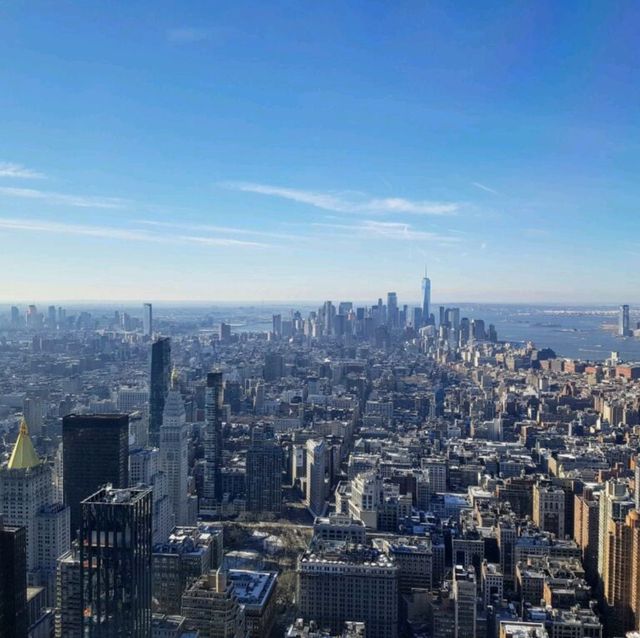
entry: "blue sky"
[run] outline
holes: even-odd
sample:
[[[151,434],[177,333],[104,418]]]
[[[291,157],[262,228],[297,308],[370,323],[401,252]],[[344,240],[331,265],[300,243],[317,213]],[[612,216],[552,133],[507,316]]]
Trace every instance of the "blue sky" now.
[[[247,2],[41,2],[0,4],[0,200],[0,300],[266,300],[373,299],[395,289],[402,303],[418,300],[424,263],[428,263],[435,300],[472,301],[639,302],[637,276],[640,259],[640,107],[640,5],[632,2]]]

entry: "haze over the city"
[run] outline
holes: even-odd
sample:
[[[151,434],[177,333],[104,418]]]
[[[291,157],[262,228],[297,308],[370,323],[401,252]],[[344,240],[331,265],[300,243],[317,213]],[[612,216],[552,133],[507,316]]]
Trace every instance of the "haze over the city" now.
[[[169,2],[52,4],[4,2],[0,11],[0,110],[0,267],[4,274],[1,301],[53,300],[183,300],[254,301],[377,298],[381,290],[396,290],[402,299],[417,299],[417,282],[427,262],[436,300],[520,302],[635,302],[638,255],[638,136],[640,89],[637,81],[639,6],[633,3],[463,3],[233,3]]]

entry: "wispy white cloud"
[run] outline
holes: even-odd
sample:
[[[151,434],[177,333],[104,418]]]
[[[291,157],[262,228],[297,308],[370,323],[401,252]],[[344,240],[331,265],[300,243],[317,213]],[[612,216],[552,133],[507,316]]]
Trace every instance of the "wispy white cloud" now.
[[[20,164],[9,162],[0,162],[0,177],[7,178],[32,179],[41,179],[46,176],[42,173],[38,172],[28,168]]]
[[[225,234],[229,234],[287,240],[303,240],[308,238],[306,236],[269,231],[204,224],[182,223],[158,221],[154,220],[135,220],[134,223],[158,228],[170,228],[181,229],[185,231],[207,232]]]
[[[341,231],[345,231],[345,236],[354,237],[355,235],[388,240],[407,241],[417,241],[450,244],[461,242],[461,238],[428,231],[416,230],[410,225],[405,223],[391,222],[381,222],[368,220],[358,224],[318,223],[313,224],[314,227],[331,229]]]
[[[489,187],[481,183],[477,182],[472,182],[472,185],[477,188],[486,192],[493,193],[491,194],[499,195],[500,193],[492,188]]]
[[[0,217],[0,229],[74,236],[91,237],[124,241],[170,244],[187,244],[217,246],[257,248],[263,248],[269,245],[264,243],[227,238],[200,236],[165,234],[136,229],[57,222],[45,220],[8,218]]]
[[[225,182],[222,186],[235,190],[277,197],[313,206],[320,209],[343,213],[386,214],[402,213],[420,215],[451,215],[456,213],[461,205],[457,203],[417,200],[410,200],[403,198],[378,198],[356,197],[343,193],[326,193],[245,182]]]
[[[127,200],[113,197],[105,197],[83,196],[73,195],[28,188],[6,187],[0,187],[0,195],[17,198],[40,200],[49,204],[85,208],[121,209],[126,207],[132,203]]]
[[[167,31],[167,39],[170,43],[179,44],[184,44],[200,42],[208,39],[211,34],[210,30],[202,28],[192,27],[181,27],[179,28],[172,28]]]

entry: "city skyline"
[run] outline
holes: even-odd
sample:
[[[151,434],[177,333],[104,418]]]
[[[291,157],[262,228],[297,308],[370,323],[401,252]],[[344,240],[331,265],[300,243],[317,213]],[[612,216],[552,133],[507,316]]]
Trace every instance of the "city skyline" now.
[[[380,290],[395,290],[400,298],[418,300],[417,277],[427,260],[435,300],[558,303],[623,303],[639,301],[633,282],[638,255],[635,172],[638,123],[638,84],[633,81],[633,37],[640,18],[637,6],[583,8],[577,21],[574,2],[518,7],[376,6],[355,2],[337,12],[329,5],[306,7],[241,3],[217,8],[164,2],[159,16],[150,4],[122,7],[73,6],[62,13],[40,2],[34,16],[19,5],[3,7],[0,52],[14,63],[0,71],[3,86],[0,161],[0,267],[9,274],[0,291],[0,301],[43,300],[285,301],[289,299],[377,298]]]

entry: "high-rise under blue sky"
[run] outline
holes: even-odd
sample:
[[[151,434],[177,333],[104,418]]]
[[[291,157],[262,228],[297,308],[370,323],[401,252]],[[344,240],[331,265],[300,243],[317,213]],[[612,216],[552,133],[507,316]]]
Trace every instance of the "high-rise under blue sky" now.
[[[424,265],[428,264],[434,300],[549,301],[639,301],[637,274],[640,257],[640,43],[640,4],[632,2],[383,2],[378,0],[310,2],[42,2],[0,3],[0,300],[98,299],[209,300],[371,299],[395,289],[401,302],[418,301]]]

